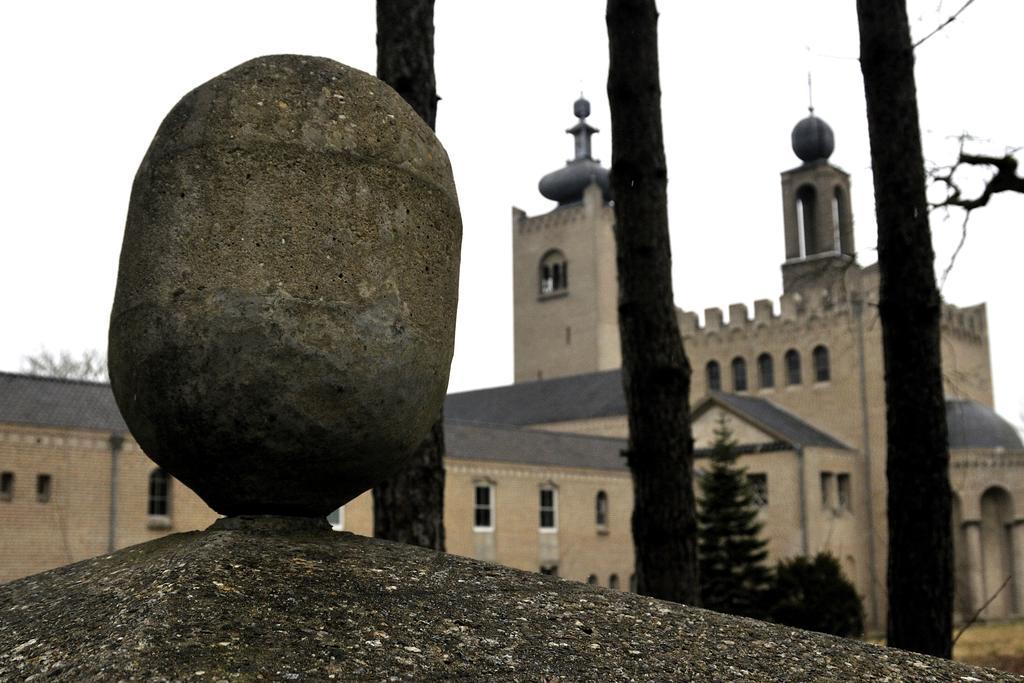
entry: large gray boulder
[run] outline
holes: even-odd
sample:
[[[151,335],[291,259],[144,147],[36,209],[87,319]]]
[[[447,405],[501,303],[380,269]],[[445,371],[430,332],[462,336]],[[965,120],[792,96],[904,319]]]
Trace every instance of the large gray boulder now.
[[[457,197],[447,156],[431,130],[389,86],[367,74],[324,58],[285,55],[256,58],[189,92],[164,119],[140,167],[132,190],[110,327],[109,362],[112,388],[127,425],[147,454],[222,514],[324,515],[394,472],[431,427],[445,394],[453,347],[461,229]]]

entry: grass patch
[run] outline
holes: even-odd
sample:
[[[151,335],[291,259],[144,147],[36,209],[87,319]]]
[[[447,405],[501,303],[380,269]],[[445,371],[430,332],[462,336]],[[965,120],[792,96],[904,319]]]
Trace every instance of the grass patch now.
[[[954,650],[954,660],[974,665],[995,668],[1014,673],[1024,673],[1024,620],[1014,620],[1001,622],[975,623],[968,628],[956,643]]]

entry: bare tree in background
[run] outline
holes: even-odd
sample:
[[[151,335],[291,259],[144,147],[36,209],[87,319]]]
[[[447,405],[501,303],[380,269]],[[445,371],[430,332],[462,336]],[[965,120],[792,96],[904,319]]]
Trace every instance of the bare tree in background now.
[[[881,281],[879,299],[885,373],[889,544],[887,582],[889,602],[887,630],[888,646],[950,658],[954,586],[948,441],[940,355],[940,297],[936,287],[914,75],[914,55],[904,0],[857,0],[861,45],[860,58],[866,96],[878,230],[878,258]]]
[[[443,467],[444,442],[443,415],[439,415],[431,430],[402,471],[374,488],[374,536],[440,550],[446,549],[443,516],[445,474]],[[434,47],[433,0],[378,0],[376,5],[377,21],[377,76],[396,90],[431,127],[435,128],[437,98],[433,61]]]
[[[22,371],[29,375],[103,382],[109,381],[107,371],[107,363],[105,355],[96,350],[86,350],[79,356],[73,356],[69,351],[60,351],[57,355],[43,348],[38,354],[23,357],[23,366]]]
[[[630,433],[626,455],[632,474],[634,490],[633,532],[638,590],[641,594],[693,605],[699,601],[696,524],[692,477],[693,453],[689,403],[690,367],[684,352],[673,300],[666,192],[667,176],[662,134],[657,36],[657,10],[653,0],[608,0],[606,17],[610,52],[608,91],[612,125],[611,185],[615,203],[615,229],[619,286],[619,321],[623,366],[623,379]]]
[[[935,204],[934,208],[958,207],[968,213],[987,205],[994,195],[1003,192],[1024,193],[1024,177],[1018,175],[1018,162],[1014,155],[1018,150],[1012,150],[1000,157],[967,153],[963,148],[969,136],[962,136],[960,151],[957,160],[953,165],[935,170],[931,174],[931,179],[943,186],[946,191],[943,199]],[[958,172],[967,167],[984,167],[995,172],[985,181],[981,190],[976,196],[965,198]]]

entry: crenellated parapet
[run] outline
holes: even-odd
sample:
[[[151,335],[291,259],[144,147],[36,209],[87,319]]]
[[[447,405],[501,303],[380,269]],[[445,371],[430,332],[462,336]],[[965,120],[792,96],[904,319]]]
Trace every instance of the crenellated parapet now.
[[[538,232],[555,227],[573,224],[579,221],[585,207],[581,205],[563,207],[545,214],[530,217],[522,210],[513,207],[513,223],[515,230],[521,234],[526,233]]]
[[[793,324],[833,318],[848,315],[852,309],[848,301],[835,302],[827,290],[805,290],[783,294],[776,302],[768,299],[757,299],[753,305],[753,317],[746,303],[729,304],[727,317],[721,308],[715,307],[704,309],[702,324],[698,313],[678,310],[677,316],[683,337],[699,337],[705,335],[727,335],[734,338],[737,333],[762,333],[776,327],[786,326],[790,330]]]
[[[987,318],[986,305],[983,303],[967,307],[959,307],[949,303],[943,302],[940,323],[941,328],[944,333],[949,333],[961,339],[978,343],[984,343],[987,337]]]

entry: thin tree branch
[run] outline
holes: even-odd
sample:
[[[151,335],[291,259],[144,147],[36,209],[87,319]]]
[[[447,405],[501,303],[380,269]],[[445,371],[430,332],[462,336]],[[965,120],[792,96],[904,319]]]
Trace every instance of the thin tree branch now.
[[[1007,585],[1013,577],[1011,573],[1003,582],[1000,586],[976,612],[971,617],[960,630],[954,638],[952,642],[954,646],[959,639],[968,628],[976,622],[980,615],[994,600]]]
[[[965,244],[967,235],[967,228],[970,217],[970,211],[966,211],[964,217],[961,228],[961,236],[957,246],[951,256],[948,264],[944,270],[939,285],[940,293],[943,289],[946,281],[955,264],[957,258]]]
[[[976,1],[974,0],[967,0],[963,6],[928,34],[913,44],[912,48],[916,49],[917,47],[955,21],[964,10]]]

